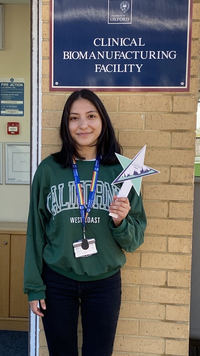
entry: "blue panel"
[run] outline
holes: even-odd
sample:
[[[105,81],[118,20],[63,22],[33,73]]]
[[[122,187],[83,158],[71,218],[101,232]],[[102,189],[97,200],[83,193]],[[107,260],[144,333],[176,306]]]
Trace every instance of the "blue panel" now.
[[[119,88],[144,88],[151,89],[155,88],[186,89],[188,85],[187,81],[188,77],[190,0],[130,0],[126,1],[114,0],[103,0],[99,1],[89,0],[85,1],[79,0],[52,0],[52,51],[51,55],[52,71],[51,89],[58,89],[74,87]]]
[[[14,82],[14,80],[9,81],[11,82],[1,82],[0,85],[0,116],[24,116],[24,83],[20,82]]]

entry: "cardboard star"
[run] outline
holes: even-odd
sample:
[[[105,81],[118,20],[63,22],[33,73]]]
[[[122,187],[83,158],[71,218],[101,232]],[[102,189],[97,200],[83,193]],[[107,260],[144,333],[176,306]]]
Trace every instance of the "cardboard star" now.
[[[118,195],[120,197],[126,197],[128,194],[132,186],[133,186],[138,195],[140,194],[141,185],[142,181],[142,178],[149,175],[155,174],[160,172],[152,168],[145,165],[144,166],[144,161],[146,149],[146,144],[132,160],[128,158],[121,155],[117,154],[116,155],[119,161],[123,168],[123,170],[118,176],[112,183],[113,184],[123,183],[122,187]]]

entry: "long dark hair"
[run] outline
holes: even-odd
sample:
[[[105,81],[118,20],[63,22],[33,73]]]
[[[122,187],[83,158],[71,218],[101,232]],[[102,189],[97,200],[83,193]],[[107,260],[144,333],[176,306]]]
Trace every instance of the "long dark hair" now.
[[[77,150],[76,143],[70,135],[68,121],[71,107],[74,102],[80,98],[88,100],[93,103],[101,117],[102,123],[102,130],[97,143],[97,153],[101,155],[101,163],[106,165],[110,164],[114,164],[118,162],[118,161],[114,153],[121,153],[121,148],[116,138],[114,130],[111,121],[107,112],[102,102],[97,95],[93,92],[87,89],[82,89],[82,90],[73,92],[69,97],[66,102],[63,110],[60,127],[60,136],[62,143],[62,147],[60,151],[52,155],[58,164],[59,163],[64,168],[71,165],[71,161],[73,156],[83,160],[84,159]]]

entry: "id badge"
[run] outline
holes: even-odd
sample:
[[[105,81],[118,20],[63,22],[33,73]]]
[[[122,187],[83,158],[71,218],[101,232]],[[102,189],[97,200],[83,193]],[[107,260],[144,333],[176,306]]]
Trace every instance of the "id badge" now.
[[[73,244],[75,256],[76,258],[83,257],[88,257],[92,255],[97,253],[96,243],[94,238],[90,239],[86,239],[80,240],[74,243]]]

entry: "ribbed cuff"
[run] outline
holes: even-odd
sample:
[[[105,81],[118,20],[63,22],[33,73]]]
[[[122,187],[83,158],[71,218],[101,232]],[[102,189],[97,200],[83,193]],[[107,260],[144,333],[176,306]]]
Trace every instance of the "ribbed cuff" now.
[[[46,298],[46,295],[44,291],[39,291],[41,292],[29,292],[28,295],[28,301],[33,301],[38,300],[38,301]]]

